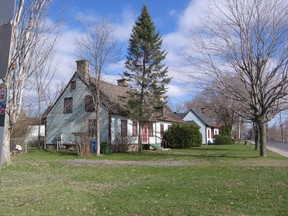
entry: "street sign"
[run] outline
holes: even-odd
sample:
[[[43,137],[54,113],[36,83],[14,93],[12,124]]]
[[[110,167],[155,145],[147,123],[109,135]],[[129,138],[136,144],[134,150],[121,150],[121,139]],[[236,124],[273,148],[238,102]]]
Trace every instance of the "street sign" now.
[[[1,55],[0,62],[0,79],[4,78],[6,74],[8,69],[10,48],[11,41],[12,27],[10,23],[7,24],[2,26],[0,26],[0,57]]]
[[[15,2],[15,0],[0,0],[0,25],[2,25],[10,23],[13,18],[14,14]]]

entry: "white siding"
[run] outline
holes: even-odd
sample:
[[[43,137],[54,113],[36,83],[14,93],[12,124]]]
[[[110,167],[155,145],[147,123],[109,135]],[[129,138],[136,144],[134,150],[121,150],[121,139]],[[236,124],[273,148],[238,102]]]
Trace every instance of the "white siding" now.
[[[126,119],[127,121],[127,127],[128,133],[127,135],[132,137],[133,131],[133,121],[130,119],[129,118],[117,115],[113,115],[111,118],[111,136],[112,144],[115,139],[115,135],[118,133],[121,133],[121,119]],[[163,122],[153,122],[153,136],[150,136],[149,139],[149,144],[161,144],[162,138],[161,140],[160,125],[163,124],[164,126],[164,131],[168,130],[169,125],[173,125],[171,124],[173,123],[161,121]],[[133,144],[137,144],[138,142],[138,135],[137,137],[133,137]],[[139,128],[139,123],[138,126]]]
[[[206,144],[206,139],[208,135],[207,130],[206,132],[206,127],[202,120],[199,119],[194,113],[190,111],[184,118],[183,120],[186,121],[194,121],[198,126],[199,124],[200,129],[199,130],[202,136],[202,144]]]

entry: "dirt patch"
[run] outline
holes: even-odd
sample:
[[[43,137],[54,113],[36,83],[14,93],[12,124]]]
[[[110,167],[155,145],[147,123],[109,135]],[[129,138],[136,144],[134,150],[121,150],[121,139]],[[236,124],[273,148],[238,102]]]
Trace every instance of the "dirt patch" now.
[[[177,167],[184,166],[207,165],[221,165],[239,166],[246,167],[282,167],[284,168],[288,167],[288,160],[248,160],[226,161],[212,161],[214,162],[208,161],[135,161],[113,160],[92,160],[80,159],[77,159],[73,160],[67,160],[63,162],[66,163],[70,165],[74,165],[78,166],[78,165],[101,166],[156,166]]]
[[[201,163],[198,161],[152,161],[132,161],[112,160],[89,160],[81,159],[77,159],[75,160],[69,160],[65,161],[66,163],[74,165],[95,165],[99,166],[103,165],[112,166],[121,166],[125,165],[136,166],[171,166],[175,167],[184,166],[189,166],[199,164]],[[203,163],[202,161],[201,165]]]

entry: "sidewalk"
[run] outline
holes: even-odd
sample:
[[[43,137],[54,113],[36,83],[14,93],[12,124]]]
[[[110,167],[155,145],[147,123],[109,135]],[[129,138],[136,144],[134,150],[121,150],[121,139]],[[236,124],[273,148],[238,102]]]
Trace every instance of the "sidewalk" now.
[[[272,151],[281,155],[287,158],[288,158],[288,152],[282,150],[272,147],[267,147],[268,150]]]
[[[288,152],[286,151],[284,151],[274,147],[271,147],[267,146],[267,149],[274,152],[275,153],[276,153],[285,157],[288,158]],[[250,140],[247,140],[248,144],[256,145],[255,144],[255,142]]]

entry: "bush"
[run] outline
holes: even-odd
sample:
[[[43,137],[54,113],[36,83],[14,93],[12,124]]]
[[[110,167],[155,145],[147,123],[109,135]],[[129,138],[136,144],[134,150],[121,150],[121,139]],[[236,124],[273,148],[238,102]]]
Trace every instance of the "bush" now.
[[[88,133],[80,132],[78,133],[74,133],[75,138],[76,150],[78,156],[90,156],[92,152],[91,145],[91,137],[89,137]]]
[[[202,136],[198,128],[191,125],[185,125],[173,124],[164,135],[164,139],[167,141],[170,148],[185,148],[196,147],[201,146],[202,142]]]
[[[120,132],[119,135],[118,133],[115,137],[114,143],[113,141],[114,147],[114,151],[118,153],[126,153],[129,149],[129,147],[132,143],[132,137],[126,136],[122,136]]]
[[[226,136],[220,135],[216,135],[214,136],[215,140],[215,145],[222,145],[233,144],[233,142],[231,136],[225,135]]]
[[[231,131],[230,127],[226,126],[221,126],[220,129],[220,135],[223,136],[230,136],[231,135]]]
[[[110,148],[109,141],[102,141],[100,145],[100,153],[102,154],[106,154],[110,153]]]

